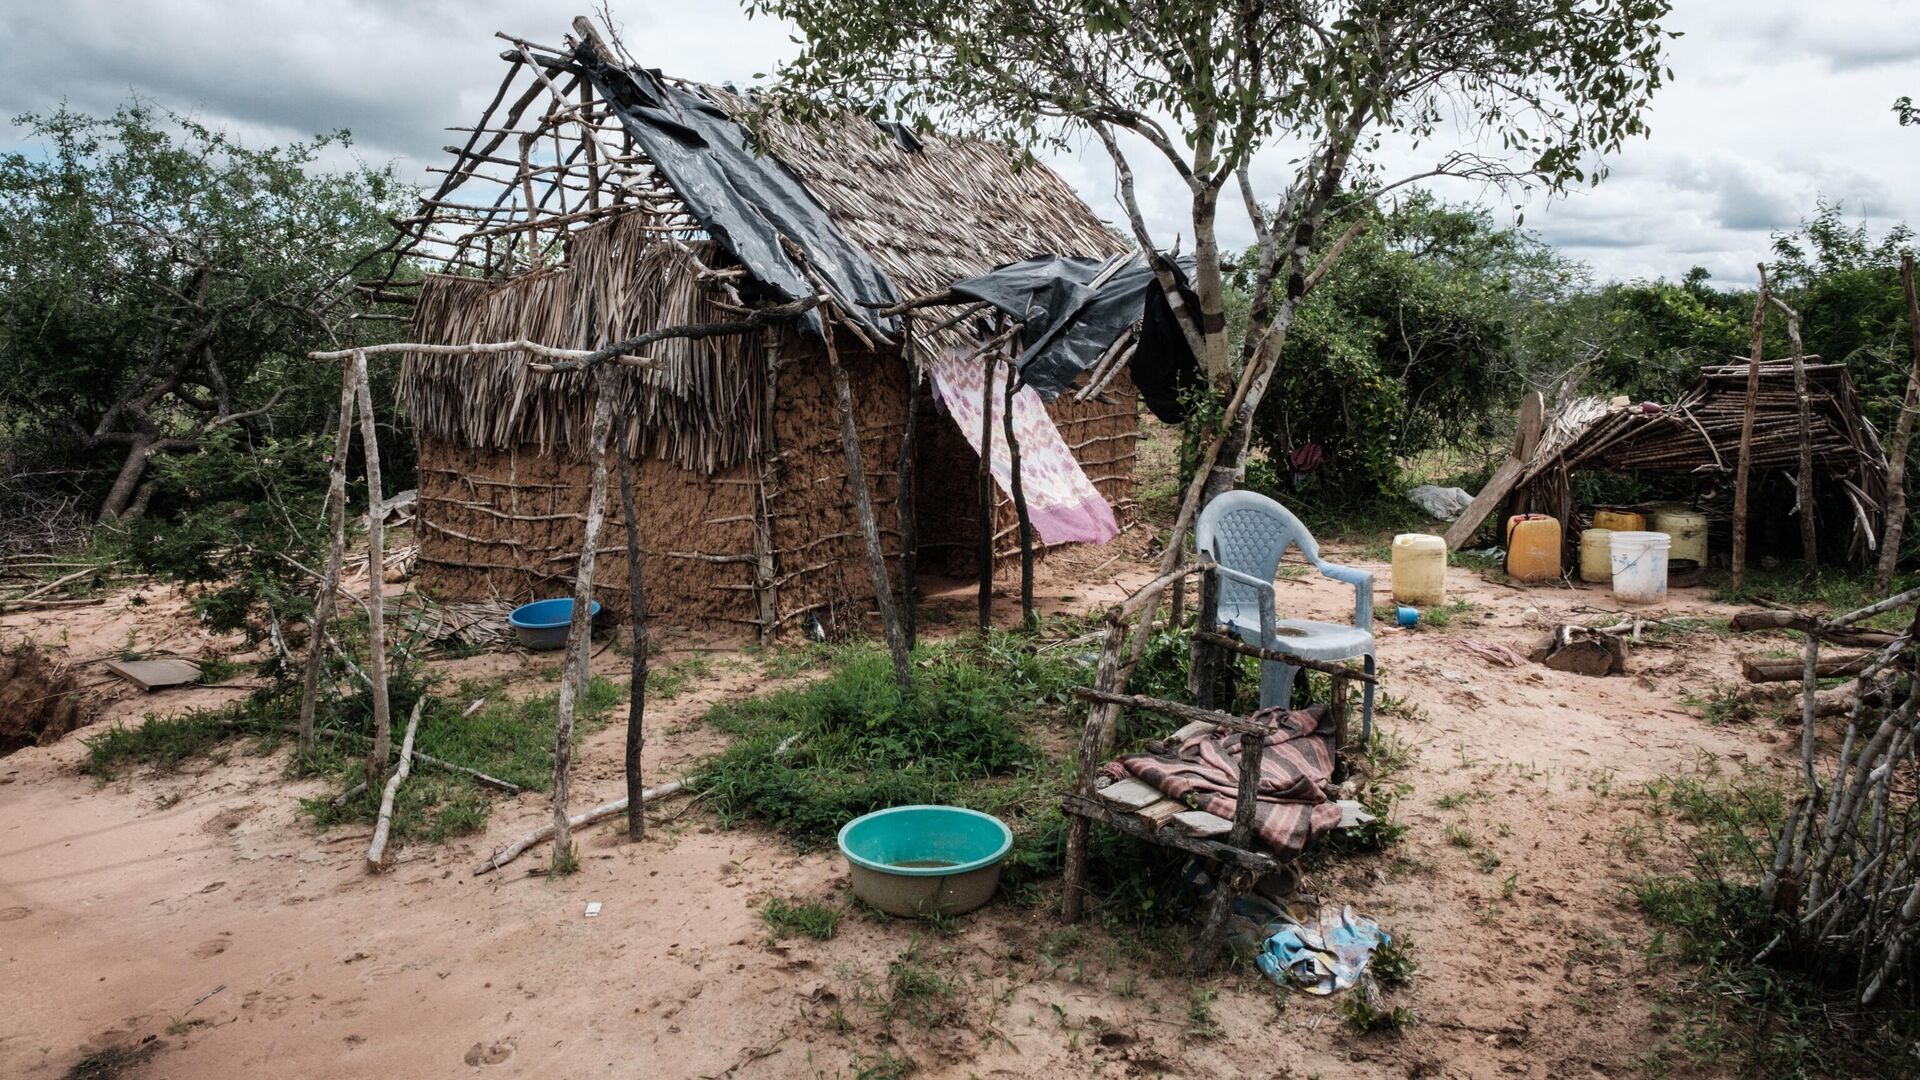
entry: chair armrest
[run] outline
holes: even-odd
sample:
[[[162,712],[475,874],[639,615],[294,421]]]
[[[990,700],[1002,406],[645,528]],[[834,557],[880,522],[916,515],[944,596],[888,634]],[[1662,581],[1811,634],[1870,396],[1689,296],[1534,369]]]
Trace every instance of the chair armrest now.
[[[1369,571],[1321,562],[1315,562],[1322,576],[1354,586],[1356,593],[1355,624],[1358,628],[1370,631],[1373,615],[1373,574]]]

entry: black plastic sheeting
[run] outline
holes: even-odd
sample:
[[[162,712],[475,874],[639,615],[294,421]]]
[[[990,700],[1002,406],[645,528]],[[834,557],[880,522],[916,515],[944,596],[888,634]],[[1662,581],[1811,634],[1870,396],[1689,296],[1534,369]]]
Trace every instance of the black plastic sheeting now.
[[[1200,382],[1197,362],[1148,263],[1136,257],[1096,289],[1091,286],[1110,261],[1058,256],[1037,256],[952,285],[953,293],[989,304],[1025,324],[1017,363],[1021,380],[1049,401],[1067,390],[1137,323],[1141,324],[1140,339],[1128,371],[1151,411],[1165,422],[1176,423],[1185,418],[1180,396],[1187,388]],[[1174,259],[1175,275],[1190,310],[1197,310],[1197,300],[1185,284],[1191,258]]]
[[[898,318],[873,316],[868,305],[887,306],[900,300],[890,280],[878,264],[841,232],[801,181],[771,155],[755,155],[746,130],[712,102],[663,82],[656,72],[616,66],[603,61],[586,42],[573,56],[628,132],[710,236],[769,290],[790,301],[814,295],[819,291],[781,244],[782,235],[797,244],[814,271],[827,282],[846,318],[893,338],[899,329]],[[803,318],[816,334],[821,328],[819,312],[811,311]]]

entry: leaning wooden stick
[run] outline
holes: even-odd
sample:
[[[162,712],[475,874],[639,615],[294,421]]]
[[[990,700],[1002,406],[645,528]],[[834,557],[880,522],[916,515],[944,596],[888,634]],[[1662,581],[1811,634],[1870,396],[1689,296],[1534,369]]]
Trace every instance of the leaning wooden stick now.
[[[386,665],[384,621],[384,512],[379,450],[365,351],[354,353],[352,365],[368,489],[368,542],[369,562],[367,603],[369,651],[368,670],[373,698],[374,736],[366,767],[367,782],[384,773],[391,749],[390,711]]]
[[[553,797],[553,836],[552,867],[555,873],[561,872],[573,857],[567,810],[574,721],[578,700],[585,694],[590,673],[591,617],[595,558],[607,503],[607,448],[613,393],[605,370],[595,381],[595,396],[588,452],[592,462],[586,520],[584,524],[581,553],[576,564],[576,579],[567,647],[567,661],[556,708]]]
[[[353,426],[353,415],[356,392],[355,368],[343,365],[334,452],[331,462],[327,500],[330,542],[328,559],[309,624],[309,651],[304,672],[297,733],[298,746],[303,750],[311,750],[319,681],[326,647],[326,628],[336,605],[345,545],[345,474]]]
[[[1902,408],[1888,452],[1889,474],[1884,536],[1876,574],[1876,593],[1890,590],[1897,566],[1906,517],[1905,479],[1907,458],[1913,433],[1916,411],[1920,409],[1920,292],[1916,291],[1914,255],[1909,252],[1903,256],[1900,273],[1908,317],[1913,355]]]
[[[619,473],[626,537],[632,646],[630,673],[629,704],[623,765],[628,796],[628,838],[637,842],[644,837],[644,793],[642,787],[642,760],[649,644],[647,633],[643,573],[638,533],[639,525],[628,457],[623,444],[616,452],[619,456]]]
[[[1034,602],[1034,565],[1033,530],[1021,472],[1021,455],[1013,417],[1015,397],[1019,386],[1014,365],[1008,363],[1002,417],[1009,458],[1011,492],[1016,513],[1021,561],[1020,594],[1023,626],[1032,630],[1038,623]]]
[[[427,699],[424,694],[417,698],[411,711],[403,739],[403,745],[398,765],[385,787],[374,832],[367,856],[368,871],[378,873],[381,869],[386,845],[388,840],[396,797],[400,787],[409,776],[412,759],[412,749],[419,721]]]
[[[1759,388],[1766,311],[1768,306],[1768,287],[1765,268],[1763,263],[1759,268],[1760,280],[1751,332],[1751,348],[1743,406],[1741,431],[1736,469],[1732,531],[1732,587],[1737,591],[1744,583],[1748,503],[1748,489],[1752,458],[1752,444]]]

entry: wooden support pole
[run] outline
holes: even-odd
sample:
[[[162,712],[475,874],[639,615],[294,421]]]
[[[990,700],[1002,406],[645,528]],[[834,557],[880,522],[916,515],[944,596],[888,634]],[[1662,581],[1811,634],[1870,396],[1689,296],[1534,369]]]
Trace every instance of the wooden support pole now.
[[[592,423],[588,451],[592,462],[586,522],[583,527],[582,548],[577,562],[573,604],[567,643],[568,655],[557,703],[554,762],[552,871],[559,874],[571,864],[572,854],[568,809],[573,731],[578,700],[585,694],[590,676],[591,634],[591,610],[593,603],[593,575],[599,535],[604,522],[607,498],[607,448],[614,388],[610,386],[612,368],[595,372]]]
[[[926,381],[925,376],[913,353],[913,317],[908,314],[902,316],[902,355],[906,368],[907,393],[904,429],[896,466],[896,516],[901,542],[900,571],[901,617],[903,634],[910,650],[917,642],[917,517],[915,503],[915,475],[919,409]]]
[[[1920,293],[1916,292],[1914,255],[1909,252],[1903,256],[1900,273],[1906,304],[1913,355],[1911,368],[1902,407],[1888,452],[1889,468],[1884,534],[1876,576],[1876,592],[1885,594],[1891,587],[1898,563],[1906,515],[1906,467],[1914,426],[1916,411],[1920,411]]]
[[[911,664],[907,644],[893,600],[892,587],[875,517],[860,446],[850,380],[837,350],[833,320],[824,316],[833,313],[823,308],[822,330],[841,421],[842,444],[847,467],[847,484],[861,529],[876,602],[898,685],[903,692],[911,687]]]
[[[319,683],[326,645],[326,629],[336,606],[345,548],[345,477],[354,421],[353,417],[356,392],[355,369],[350,365],[341,365],[341,381],[333,457],[330,464],[329,485],[326,501],[329,525],[329,553],[309,625],[309,649],[305,667],[296,737],[299,748],[303,751],[312,750]]]
[[[1797,515],[1804,558],[1810,569],[1818,565],[1811,399],[1798,312],[1775,296],[1769,301],[1785,313],[1792,359],[1792,368],[1798,420],[1798,454],[1795,511]]]
[[[994,522],[995,498],[991,467],[992,463],[993,373],[997,350],[987,349],[983,353],[981,441],[977,498],[977,562],[978,584],[977,613],[978,628],[984,631],[991,627],[992,582],[994,567]]]
[[[1236,895],[1252,884],[1245,875],[1230,864],[1223,862],[1214,867],[1214,890],[1190,959],[1190,972],[1201,976],[1211,970],[1225,941],[1225,934]],[[1245,849],[1253,834],[1253,824],[1265,739],[1264,733],[1246,732],[1241,735],[1241,750],[1235,812],[1226,842],[1230,848]]]
[[[1768,302],[1768,287],[1765,268],[1763,263],[1759,268],[1759,284],[1751,331],[1751,347],[1743,407],[1741,432],[1736,470],[1732,530],[1732,588],[1737,591],[1744,585],[1749,482],[1752,457],[1752,442],[1759,389],[1765,319]]]
[[[427,697],[423,693],[414,703],[404,735],[399,762],[384,789],[374,832],[367,856],[368,872],[377,873],[381,870],[385,849],[389,836],[395,801],[400,787],[409,776],[413,755],[413,746],[418,725]]]
[[[621,447],[618,452],[621,495],[626,524],[632,652],[630,671],[629,710],[625,740],[624,769],[628,803],[628,838],[637,842],[644,837],[644,805],[642,781],[642,753],[644,742],[644,720],[650,644],[647,634],[645,596],[636,509],[628,454]]]
[[[1018,525],[1018,537],[1021,559],[1020,596],[1023,626],[1030,630],[1037,627],[1038,620],[1034,605],[1034,564],[1033,531],[1021,473],[1021,459],[1014,418],[1014,401],[1019,386],[1014,365],[1010,362],[1007,366],[1002,416],[1004,432],[1007,444],[1012,494]]]
[[[384,774],[391,750],[391,739],[384,623],[384,513],[379,448],[365,351],[355,351],[351,365],[358,410],[368,492],[369,518],[367,543],[369,552],[367,598],[369,656],[367,668],[373,700],[374,738],[364,772],[369,783]]]

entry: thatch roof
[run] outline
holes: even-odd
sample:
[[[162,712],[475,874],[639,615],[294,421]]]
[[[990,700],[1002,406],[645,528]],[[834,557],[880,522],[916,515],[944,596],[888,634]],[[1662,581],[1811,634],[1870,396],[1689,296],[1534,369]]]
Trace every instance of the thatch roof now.
[[[1564,497],[1565,477],[1583,469],[1682,473],[1717,479],[1733,476],[1737,466],[1749,368],[1746,362],[1704,369],[1695,385],[1670,404],[1612,404],[1601,398],[1574,398],[1562,402],[1547,419],[1540,446],[1513,488]],[[1855,545],[1863,549],[1874,545],[1888,484],[1888,463],[1876,431],[1863,415],[1845,365],[1809,362],[1805,366],[1808,381],[1813,459],[1823,483],[1836,485],[1853,511]],[[1762,363],[1750,460],[1755,471],[1797,469],[1801,444],[1798,404],[1791,362]]]
[[[845,234],[878,262],[905,295],[930,292],[1038,253],[1104,258],[1129,249],[1053,170],[1036,161],[1021,165],[1004,144],[934,132],[914,135],[918,146],[910,149],[864,116],[847,115],[810,129],[769,117],[759,125],[772,153],[799,177]],[[744,97],[715,86],[697,85],[698,91],[744,124],[752,121],[752,106]]]

